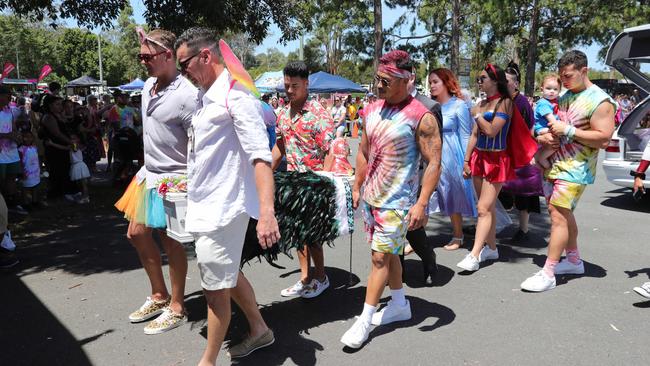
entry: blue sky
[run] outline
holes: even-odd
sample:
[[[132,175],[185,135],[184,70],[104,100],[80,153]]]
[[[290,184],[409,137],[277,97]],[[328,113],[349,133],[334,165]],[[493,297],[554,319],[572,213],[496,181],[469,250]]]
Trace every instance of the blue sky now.
[[[287,55],[289,52],[296,51],[299,47],[299,41],[292,41],[284,45],[279,42],[281,34],[277,26],[273,25],[270,30],[269,34],[260,45],[257,46],[256,53],[261,53],[271,48],[276,48]],[[601,45],[582,46],[578,45],[575,47],[580,49],[586,53],[592,69],[604,70],[608,69],[600,59],[599,61],[597,55]],[[404,13],[404,8],[390,9],[384,6],[383,11],[383,17],[384,29],[393,24],[402,13]],[[145,23],[144,19],[142,15],[145,10],[142,0],[130,0],[134,11],[134,16],[137,23]]]

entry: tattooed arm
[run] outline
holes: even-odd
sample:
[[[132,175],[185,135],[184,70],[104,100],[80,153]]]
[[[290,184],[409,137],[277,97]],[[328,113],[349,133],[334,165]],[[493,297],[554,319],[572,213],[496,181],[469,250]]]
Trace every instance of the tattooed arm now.
[[[426,208],[430,198],[437,186],[441,172],[441,150],[442,146],[441,133],[438,122],[431,113],[427,113],[422,118],[416,132],[416,138],[419,150],[423,158],[427,163],[422,179],[420,195],[417,202],[409,211],[410,222],[409,225],[409,230],[416,229],[426,224],[427,217]]]

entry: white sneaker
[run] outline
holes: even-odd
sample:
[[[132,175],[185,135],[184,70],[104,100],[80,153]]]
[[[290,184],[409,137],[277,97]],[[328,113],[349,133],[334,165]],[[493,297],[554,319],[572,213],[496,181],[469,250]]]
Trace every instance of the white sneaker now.
[[[485,245],[481,250],[480,254],[479,255],[479,262],[483,262],[489,260],[498,260],[499,256],[498,249],[496,249],[492,250],[489,246]]]
[[[355,349],[360,348],[363,344],[368,338],[370,332],[370,328],[371,324],[363,320],[359,316],[351,328],[344,334],[340,340],[343,344],[351,348]]]
[[[309,285],[305,287],[301,295],[300,296],[304,298],[314,298],[318,296],[330,286],[329,278],[326,275],[323,282],[321,282],[315,278],[311,281]]]
[[[584,263],[581,259],[578,264],[574,264],[566,259],[562,259],[555,267],[554,272],[556,275],[563,274],[572,274],[579,275],[584,274],[585,270],[584,269]]]
[[[550,290],[556,287],[556,281],[554,276],[550,279],[544,271],[543,269],[538,272],[524,281],[520,285],[523,290],[534,292],[541,292],[545,291]]]
[[[645,283],[639,287],[634,287],[633,290],[640,295],[646,298],[649,298],[650,300],[650,282],[647,282]]]
[[[479,260],[476,258],[470,253],[468,253],[462,261],[457,264],[457,267],[459,267],[467,271],[477,271],[479,268]]]
[[[297,283],[290,287],[282,290],[281,292],[281,296],[286,297],[302,296],[303,292],[306,290],[308,285],[303,284],[302,281],[299,280]]]
[[[383,325],[398,321],[403,321],[411,319],[411,311],[410,304],[408,300],[406,300],[406,304],[402,306],[396,305],[391,299],[387,305],[381,311],[373,313],[371,324],[376,325]]]

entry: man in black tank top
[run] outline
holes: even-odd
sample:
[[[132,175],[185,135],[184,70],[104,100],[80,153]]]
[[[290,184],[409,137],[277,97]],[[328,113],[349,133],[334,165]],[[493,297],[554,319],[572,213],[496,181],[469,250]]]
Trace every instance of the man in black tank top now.
[[[436,255],[434,251],[427,243],[427,236],[424,226],[408,232],[406,238],[411,248],[420,258],[422,262],[423,274],[423,281],[428,286],[432,286],[438,270],[436,260]],[[415,85],[415,69],[407,86],[409,92],[412,96],[426,107],[434,116],[438,123],[439,131],[442,131],[442,114],[440,104],[424,95],[417,92]],[[400,255],[400,260],[402,263],[402,268],[404,268],[404,255]],[[403,279],[406,277],[404,270],[402,273]],[[404,252],[407,254],[408,247]],[[424,168],[421,165],[420,169]],[[442,142],[442,138],[439,140]]]

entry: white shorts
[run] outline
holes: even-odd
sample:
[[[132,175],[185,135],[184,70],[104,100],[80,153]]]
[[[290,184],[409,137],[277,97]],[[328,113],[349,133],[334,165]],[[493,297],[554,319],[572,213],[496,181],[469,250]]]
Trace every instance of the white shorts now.
[[[200,271],[202,288],[206,290],[212,291],[236,287],[245,237],[250,217],[245,213],[241,213],[227,225],[215,231],[203,233],[198,233],[194,234],[195,240],[195,249],[197,257],[197,263]]]

